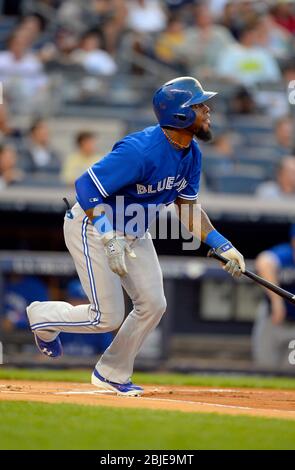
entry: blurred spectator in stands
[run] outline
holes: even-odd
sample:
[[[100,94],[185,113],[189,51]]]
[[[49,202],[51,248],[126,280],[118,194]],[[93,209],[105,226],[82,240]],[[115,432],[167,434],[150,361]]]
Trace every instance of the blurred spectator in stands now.
[[[283,78],[286,85],[288,88],[289,83],[294,80],[295,82],[295,56],[293,51],[293,55],[289,58],[284,61],[281,66],[282,70]]]
[[[120,41],[126,29],[126,24],[128,11],[126,1],[124,0],[95,0],[93,3],[93,7],[95,22],[92,27],[97,29],[98,27],[102,32],[104,46],[105,50],[112,55],[116,53],[120,44]]]
[[[82,356],[89,356],[99,354],[105,351],[112,341],[113,337],[113,333],[109,332],[110,333],[91,334],[61,333],[61,340],[63,345],[64,353],[71,355]],[[75,307],[75,305],[88,304],[89,302],[80,282],[78,279],[74,279],[68,283],[67,288],[66,297],[68,298],[65,300]]]
[[[165,29],[166,23],[166,15],[159,0],[128,0],[127,5],[128,9],[127,20],[127,26],[132,30],[136,32],[143,33],[156,33],[161,31]]]
[[[21,182],[24,176],[22,171],[17,167],[17,157],[15,149],[12,146],[3,144],[5,145],[0,146],[0,191],[8,186],[16,184]]]
[[[268,200],[273,199],[281,199],[294,198],[295,194],[295,159],[294,155],[289,157],[284,157],[278,165],[276,177],[276,181],[270,181],[261,183],[258,187],[256,191],[257,196]]]
[[[46,121],[42,119],[36,119],[31,126],[26,144],[23,150],[20,164],[23,170],[29,175],[38,173],[46,173],[57,174],[59,173],[61,164],[60,159],[56,152],[51,148],[50,137],[48,125]]]
[[[17,31],[22,33],[27,36],[28,42],[33,50],[41,50],[44,45],[48,42],[49,38],[48,34],[45,33],[47,23],[44,17],[40,15],[35,13],[36,14],[30,14],[23,17],[20,22],[18,26]]]
[[[228,102],[228,112],[231,114],[236,114],[251,115],[257,111],[257,105],[253,96],[250,89],[242,85],[233,89],[233,93]]]
[[[183,63],[187,68],[190,74],[198,76],[214,76],[216,66],[218,62],[221,53],[230,45],[234,43],[234,39],[228,30],[224,26],[214,24],[208,5],[202,4],[195,7],[194,13],[195,23],[194,27],[188,28],[185,33],[185,40],[177,49],[177,59]]]
[[[275,367],[288,365],[289,343],[295,336],[295,307],[273,292],[266,289],[266,300],[260,305],[253,329],[252,340],[253,357],[257,365],[264,367]],[[280,271],[285,268],[295,268],[295,225],[292,225],[290,232],[290,242],[279,244],[264,251],[256,258],[256,269],[259,275],[277,285],[280,285]],[[294,280],[292,284],[282,285],[283,288],[291,292],[295,292]]]
[[[42,49],[42,61],[48,63],[48,66],[55,68],[63,67],[68,65],[72,65],[73,61],[72,58],[72,53],[77,49],[79,44],[79,40],[78,36],[74,33],[68,30],[64,29],[60,29],[55,33],[54,43],[50,45],[46,46]]]
[[[281,75],[277,62],[269,52],[258,46],[258,24],[256,21],[245,26],[239,33],[239,44],[232,45],[226,48],[220,58],[216,70],[218,76],[223,77],[232,82],[237,82],[249,86],[254,85],[260,82],[275,82],[280,81]]]
[[[227,1],[224,6],[223,13],[220,18],[220,23],[227,27],[231,32],[233,36],[237,39],[239,38],[240,32],[246,25],[256,20],[262,12],[266,6],[260,1],[233,0],[231,1]]]
[[[292,35],[284,28],[277,23],[276,22],[272,15],[267,13],[259,17],[257,24],[258,44],[263,48],[269,52],[273,57],[280,61],[289,57],[292,51],[292,47],[294,47]]]
[[[82,131],[77,134],[76,139],[76,143],[77,149],[75,153],[68,156],[63,167],[62,175],[62,179],[66,184],[70,185],[74,184],[75,180],[91,166],[103,156],[98,154],[96,148],[96,137],[94,133],[86,131]]]
[[[294,0],[278,0],[272,8],[271,12],[276,22],[283,27],[292,34],[295,34],[295,15]]]
[[[44,74],[42,64],[37,55],[30,50],[30,42],[28,36],[24,33],[20,31],[14,33],[10,38],[8,42],[8,50],[0,51],[0,79],[5,87],[6,93],[14,104],[25,107],[30,105],[35,99],[39,99],[40,95],[46,88],[48,81],[46,75]]]
[[[227,1],[229,0],[210,0],[208,3],[210,10],[211,13],[214,19],[214,22],[220,22],[221,19],[225,9],[229,2]]]
[[[26,307],[32,302],[36,300],[39,301],[48,301],[49,299],[47,287],[41,279],[35,276],[26,276],[14,274],[8,277],[4,285],[4,316],[2,319],[2,326],[5,331],[11,331],[15,329],[28,329],[28,322],[26,312]]]
[[[219,157],[225,160],[231,160],[234,156],[235,142],[237,136],[233,133],[227,131],[223,129],[214,129],[214,133],[212,141],[207,146],[207,153],[210,155]]]
[[[83,33],[86,29],[90,27],[89,21],[91,21],[90,17],[91,7],[92,2],[84,2],[80,0],[65,0],[61,2],[56,14],[58,25],[63,29],[71,29],[75,34],[79,34]]]
[[[227,1],[224,6],[222,14],[220,19],[220,23],[228,29],[237,40],[239,32],[241,28],[245,23],[246,18],[239,14],[239,8],[240,6],[238,2],[234,1]]]
[[[169,18],[166,29],[161,33],[159,35],[155,43],[155,55],[161,62],[177,67],[178,63],[177,55],[175,49],[183,44],[185,38],[185,34],[184,25],[177,15]]]
[[[227,172],[234,169],[235,161],[235,150],[236,140],[239,140],[238,136],[233,133],[226,131],[223,129],[214,129],[213,139],[210,143],[206,145],[206,150],[203,144],[200,145],[202,151],[206,152],[206,157],[203,161],[203,172],[202,189],[204,192],[203,182],[206,186],[205,190],[214,190],[216,178],[223,174],[227,174]]]
[[[278,119],[275,123],[275,136],[277,147],[277,151],[279,155],[289,155],[294,149],[292,148],[294,135],[294,122],[291,116],[285,115]]]
[[[87,3],[81,0],[73,2],[73,0],[67,0],[62,2],[59,8],[57,16],[59,25],[63,28],[69,29],[79,35],[90,29],[102,31],[106,50],[110,53],[115,53],[121,33],[125,27],[127,8],[125,0],[93,0]]]
[[[53,19],[52,23],[54,23],[58,7],[59,7],[63,0],[24,0],[23,3],[22,13],[36,13],[41,15],[45,18],[49,20]]]
[[[71,57],[74,63],[82,65],[89,73],[100,75],[111,75],[115,73],[117,69],[117,65],[112,57],[109,53],[102,49],[101,44],[101,36],[97,32],[89,31],[82,36],[79,47],[78,49],[72,52]]]
[[[9,118],[9,114],[7,106],[5,103],[1,103],[3,104],[0,104],[0,135],[1,141],[6,141],[4,142],[10,141],[12,140],[16,145],[20,145],[20,142],[23,136],[23,132],[19,129],[11,126],[11,124]]]

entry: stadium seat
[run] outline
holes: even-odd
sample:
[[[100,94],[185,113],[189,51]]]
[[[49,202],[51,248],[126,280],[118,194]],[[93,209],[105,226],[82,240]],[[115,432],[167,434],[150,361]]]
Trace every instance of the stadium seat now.
[[[217,192],[222,193],[245,194],[253,195],[258,185],[265,180],[264,174],[256,170],[247,171],[246,168],[242,173],[233,172],[222,175],[217,176],[213,182],[212,180],[212,189]]]
[[[273,122],[271,118],[267,116],[259,115],[236,115],[231,123],[233,129],[239,132],[246,133],[256,132],[265,133],[269,133],[273,131]]]

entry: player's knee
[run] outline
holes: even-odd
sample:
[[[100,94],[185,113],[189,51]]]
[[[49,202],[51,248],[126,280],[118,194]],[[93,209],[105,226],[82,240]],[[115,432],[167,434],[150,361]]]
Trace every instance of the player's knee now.
[[[153,313],[153,315],[160,317],[165,313],[167,306],[166,297],[163,295],[160,296],[153,296],[149,298],[148,303],[148,310]]]
[[[103,311],[102,313],[104,321],[107,326],[108,330],[111,331],[118,329],[121,325],[124,319],[125,315],[125,308],[124,304],[120,305],[117,305],[115,309],[115,307],[110,311]]]
[[[124,319],[124,311],[120,312],[116,312],[118,313],[112,315],[110,321],[110,327],[111,331],[118,329],[121,325]]]

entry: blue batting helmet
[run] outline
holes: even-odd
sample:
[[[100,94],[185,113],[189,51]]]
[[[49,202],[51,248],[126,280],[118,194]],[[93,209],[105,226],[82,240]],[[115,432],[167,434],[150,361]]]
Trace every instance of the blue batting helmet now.
[[[199,81],[192,77],[179,77],[166,83],[154,93],[153,102],[154,111],[159,122],[160,126],[164,126],[176,128],[185,128],[191,125],[195,121],[196,113],[191,107],[193,105],[202,103],[215,96],[217,92],[204,91]]]

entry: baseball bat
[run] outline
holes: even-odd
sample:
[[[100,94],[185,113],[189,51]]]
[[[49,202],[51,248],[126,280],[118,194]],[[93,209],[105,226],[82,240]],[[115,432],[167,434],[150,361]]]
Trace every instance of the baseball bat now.
[[[282,297],[288,301],[293,304],[295,304],[295,295],[270,282],[254,273],[246,269],[242,274],[251,279],[255,282],[259,284],[272,291],[278,295]],[[210,249],[207,255],[209,257],[211,257],[225,264],[229,261],[228,260],[222,256],[216,253],[215,249]]]

